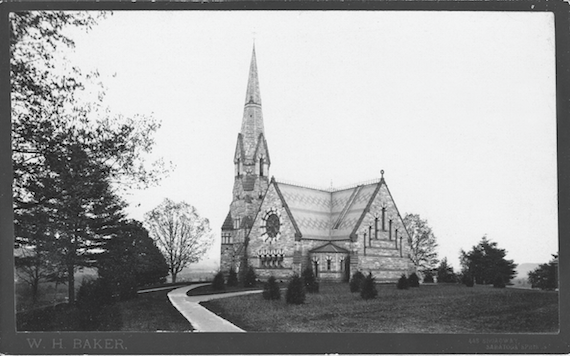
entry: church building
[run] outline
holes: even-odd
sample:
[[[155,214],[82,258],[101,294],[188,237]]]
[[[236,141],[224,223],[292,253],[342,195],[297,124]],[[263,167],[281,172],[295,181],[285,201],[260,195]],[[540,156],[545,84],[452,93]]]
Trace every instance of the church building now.
[[[267,142],[265,138],[259,82],[254,47],[251,60],[241,130],[238,134],[234,157],[235,175],[230,208],[221,230],[221,271],[228,272],[232,267],[237,271],[245,265],[254,267],[259,278],[265,279],[272,275],[278,279],[287,279],[295,273],[299,274],[308,266],[312,267],[316,276],[322,280],[348,280],[349,276],[358,270],[366,274],[371,271],[378,282],[395,282],[403,274],[408,275],[416,270],[409,256],[408,233],[381,171],[380,179],[346,188],[316,189],[284,182],[269,175],[271,161]]]

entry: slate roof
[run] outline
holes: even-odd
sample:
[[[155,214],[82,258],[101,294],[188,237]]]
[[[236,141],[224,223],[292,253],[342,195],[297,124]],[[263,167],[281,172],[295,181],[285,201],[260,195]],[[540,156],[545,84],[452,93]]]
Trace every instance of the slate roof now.
[[[381,183],[377,182],[337,191],[329,191],[299,186],[291,184],[276,182],[279,189],[298,227],[303,239],[324,240],[348,240],[364,214],[369,203],[378,190]]]
[[[349,251],[336,245],[331,242],[313,249],[308,252],[313,253],[340,253],[347,254],[350,252]]]
[[[222,226],[222,230],[233,230],[233,222],[231,214],[229,211],[226,217]]]

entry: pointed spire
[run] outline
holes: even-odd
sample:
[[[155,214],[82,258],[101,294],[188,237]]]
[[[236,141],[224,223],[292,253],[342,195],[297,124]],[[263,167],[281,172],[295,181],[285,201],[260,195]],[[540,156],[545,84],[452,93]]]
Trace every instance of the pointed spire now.
[[[252,54],[245,102],[244,113],[242,121],[241,133],[243,137],[243,143],[246,159],[253,159],[253,156],[260,134],[264,133],[263,115],[262,115],[260,91],[256,59],[255,45],[254,43]]]
[[[254,42],[251,61],[247,88],[246,95],[245,104],[254,104],[261,105],[261,100],[259,87],[259,83],[257,69],[256,57],[255,46]]]

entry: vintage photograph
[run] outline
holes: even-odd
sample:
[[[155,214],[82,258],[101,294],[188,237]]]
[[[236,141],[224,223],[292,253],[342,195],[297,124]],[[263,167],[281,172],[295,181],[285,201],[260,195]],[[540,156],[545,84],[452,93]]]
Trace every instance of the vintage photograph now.
[[[273,333],[476,334],[556,334],[560,331],[555,20],[551,12],[425,11],[94,11],[35,10],[10,12],[10,77],[15,325],[17,332]],[[122,339],[77,338],[69,345],[49,339],[27,338],[31,350],[58,347],[84,352],[126,349]],[[521,351],[525,340],[488,342],[492,351]]]

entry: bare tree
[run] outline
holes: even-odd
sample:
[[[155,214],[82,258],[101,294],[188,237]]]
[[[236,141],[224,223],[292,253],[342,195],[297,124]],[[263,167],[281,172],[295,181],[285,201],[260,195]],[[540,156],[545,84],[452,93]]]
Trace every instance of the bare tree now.
[[[184,202],[176,203],[169,199],[165,199],[161,204],[151,211],[145,214],[145,222],[152,237],[163,254],[169,267],[169,271],[172,277],[172,282],[175,283],[177,274],[190,263],[199,261],[212,244],[211,231],[208,219],[200,217],[195,207]]]
[[[428,225],[426,220],[422,220],[418,214],[406,214],[404,220],[404,224],[409,234],[409,238],[408,242],[411,249],[410,258],[420,272],[432,270],[435,268],[438,262],[436,248],[437,247],[436,238]]]

